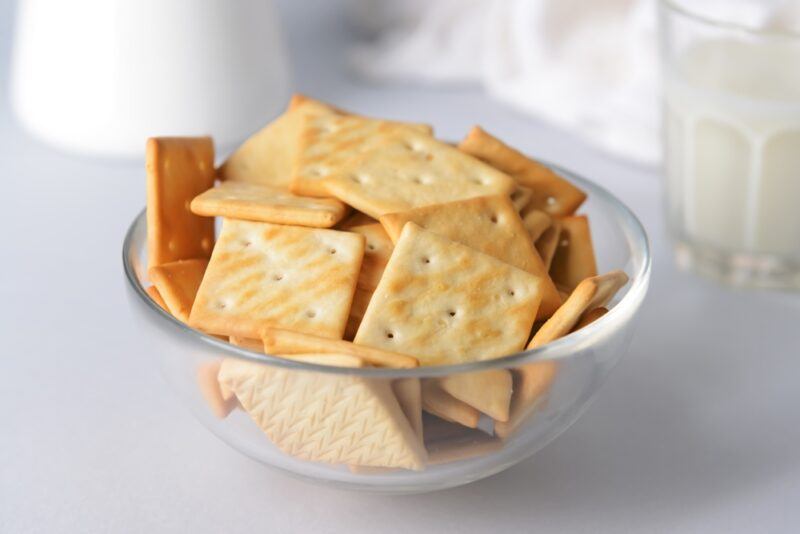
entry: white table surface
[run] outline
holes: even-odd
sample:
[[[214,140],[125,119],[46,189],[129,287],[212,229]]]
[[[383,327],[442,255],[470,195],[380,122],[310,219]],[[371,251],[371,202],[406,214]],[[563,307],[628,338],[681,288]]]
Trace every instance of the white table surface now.
[[[131,323],[124,292],[120,255],[123,233],[144,202],[143,162],[98,161],[55,152],[22,133],[9,115],[4,86],[0,111],[0,175],[2,179],[0,258],[0,532],[404,532],[797,532],[800,520],[800,295],[761,294],[730,291],[675,271],[664,229],[658,173],[605,157],[544,124],[523,118],[473,91],[368,86],[349,79],[343,68],[343,49],[349,38],[343,18],[329,2],[306,2],[317,16],[305,16],[287,0],[282,5],[299,90],[365,113],[432,122],[443,137],[457,138],[477,122],[533,154],[569,167],[607,186],[633,208],[649,232],[655,256],[652,284],[631,349],[586,415],[537,456],[502,474],[462,488],[421,496],[381,497],[317,487],[276,473],[240,455],[206,431],[175,399],[140,348],[140,334]],[[12,5],[0,3],[0,73],[7,73]]]

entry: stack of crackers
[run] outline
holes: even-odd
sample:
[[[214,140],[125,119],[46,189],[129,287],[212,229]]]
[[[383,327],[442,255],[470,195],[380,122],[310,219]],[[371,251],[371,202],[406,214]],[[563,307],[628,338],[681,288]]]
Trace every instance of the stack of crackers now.
[[[493,359],[546,344],[596,320],[628,277],[619,270],[598,276],[588,217],[575,214],[587,196],[577,186],[476,126],[456,147],[435,138],[429,125],[388,121],[351,114],[307,97],[294,96],[285,113],[251,137],[216,169],[211,138],[151,138],[147,144],[147,207],[150,296],[172,315],[190,326],[243,347],[292,360],[332,366],[405,368],[459,364]],[[214,413],[222,418],[237,407],[247,412],[278,448],[301,459],[349,465],[352,469],[399,468],[418,470],[449,459],[439,426],[474,432],[488,428],[478,447],[460,439],[450,459],[460,459],[501,446],[534,412],[555,382],[557,364],[545,361],[512,369],[499,368],[434,378],[373,379],[362,375],[305,371],[227,358],[205,364],[197,371],[200,387]],[[215,236],[215,216],[222,219],[220,234]]]

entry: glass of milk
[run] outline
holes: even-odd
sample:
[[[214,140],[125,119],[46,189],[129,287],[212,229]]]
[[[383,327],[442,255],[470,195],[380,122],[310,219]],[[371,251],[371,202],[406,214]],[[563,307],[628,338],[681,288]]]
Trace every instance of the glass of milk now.
[[[740,0],[662,0],[660,4],[661,45],[664,91],[664,136],[667,212],[669,228],[674,239],[678,264],[734,285],[800,289],[800,1]]]

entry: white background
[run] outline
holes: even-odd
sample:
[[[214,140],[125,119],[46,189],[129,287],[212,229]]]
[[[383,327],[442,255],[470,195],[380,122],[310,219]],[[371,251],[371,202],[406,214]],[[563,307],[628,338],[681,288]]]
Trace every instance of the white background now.
[[[410,497],[381,497],[312,486],[272,471],[230,449],[197,423],[167,388],[140,347],[141,333],[132,326],[126,303],[120,255],[123,233],[144,202],[143,162],[97,161],[54,152],[26,136],[11,120],[3,86],[0,110],[0,477],[0,533],[39,532],[430,532],[796,532],[800,527],[800,294],[733,292],[675,271],[664,229],[659,173],[609,159],[545,125],[518,116],[470,90],[369,87],[350,80],[343,68],[343,50],[350,38],[345,22],[332,2],[305,2],[306,14],[287,0],[281,3],[298,90],[364,113],[433,123],[441,137],[457,138],[478,122],[526,151],[573,169],[605,185],[633,208],[649,232],[655,255],[653,281],[632,347],[590,409],[578,423],[530,460],[490,479],[450,491]],[[0,1],[0,73],[6,82],[13,6]]]

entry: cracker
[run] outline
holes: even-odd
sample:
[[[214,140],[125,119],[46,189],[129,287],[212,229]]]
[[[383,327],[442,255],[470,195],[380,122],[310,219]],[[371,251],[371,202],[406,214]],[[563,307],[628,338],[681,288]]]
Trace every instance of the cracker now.
[[[312,196],[329,196],[321,182],[328,176],[331,171],[356,156],[362,154],[381,141],[383,136],[395,130],[404,131],[408,129],[429,137],[432,131],[429,125],[403,123],[372,119],[351,115],[319,114],[306,116],[303,120],[299,142],[299,147],[292,169],[290,188],[294,193]]]
[[[512,376],[510,371],[503,369],[493,369],[484,371],[451,375],[439,379],[440,387],[455,398],[464,402],[481,412],[499,421],[507,421],[509,416],[509,409],[512,392]]]
[[[382,225],[377,223],[351,227],[348,231],[363,235],[366,240],[365,251],[358,282],[358,287],[367,290],[374,290],[377,286],[394,248],[394,244],[385,231]]]
[[[288,109],[280,116],[247,139],[224,163],[218,170],[219,179],[229,181],[240,181],[288,187],[291,178],[293,162],[298,153],[300,136],[303,124],[303,118],[308,115],[336,114],[337,110],[328,105],[300,95],[294,95]]]
[[[374,291],[356,288],[353,299],[348,319],[345,330],[344,339],[348,340],[352,340],[355,336],[365,313]]]
[[[557,248],[561,231],[561,222],[556,219],[552,219],[551,226],[544,231],[534,245],[540,256],[545,267],[549,271],[551,267],[553,258]]]
[[[606,274],[585,279],[576,288],[570,296],[551,318],[546,321],[536,333],[527,348],[531,349],[539,347],[568,334],[578,323],[586,312],[606,305],[618,290],[627,283],[628,277],[624,272],[616,270]],[[501,422],[495,423],[495,434],[505,438],[516,429],[530,414],[543,394],[548,390],[554,379],[557,367],[554,361],[545,361],[524,366],[519,369],[511,405],[511,414],[508,423]]]
[[[367,215],[354,209],[352,214],[344,219],[336,225],[336,229],[347,230],[355,226],[362,226],[377,223],[378,221]]]
[[[214,147],[210,137],[156,137],[147,140],[146,150],[147,192],[147,229],[148,263],[151,267],[178,260],[210,257],[214,242],[214,221],[191,213],[188,205],[194,197],[213,186],[214,182]]]
[[[552,218],[543,211],[534,209],[523,213],[522,217],[523,225],[527,231],[533,243],[535,243],[552,224]]]
[[[502,450],[504,443],[500,440],[481,432],[476,432],[477,435],[473,438],[447,442],[435,443],[428,447],[428,460],[427,465],[431,466],[451,463],[480,457]]]
[[[423,438],[422,409],[422,403],[421,384],[419,378],[409,378],[405,379],[397,379],[392,382],[392,388],[400,406],[416,435],[421,439]]]
[[[601,317],[605,315],[609,310],[604,307],[599,307],[590,310],[584,313],[581,317],[577,324],[573,327],[572,332],[576,331],[592,323],[597,320]]]
[[[307,332],[326,337],[341,338],[344,331],[364,252],[364,237],[356,234],[331,230],[275,225],[269,223],[224,219],[222,230],[190,315],[189,325],[211,333],[243,337],[258,338],[263,327],[272,326]]]
[[[558,245],[553,256],[550,272],[554,282],[570,290],[576,287],[578,283],[587,278],[598,275],[588,218],[583,216],[560,217],[561,230],[558,241]]]
[[[284,188],[274,186],[244,182],[223,182],[220,186],[209,189],[192,200],[191,205],[192,212],[198,215],[210,217],[217,216],[280,224],[327,228],[332,227],[344,217],[347,212],[347,207],[337,199],[303,197],[292,194]]]
[[[194,301],[208,264],[208,259],[190,259],[167,263],[152,267],[148,271],[148,275],[166,304],[166,306],[170,313],[183,322],[187,322]]]
[[[297,371],[235,359],[224,359],[219,375],[220,381],[235,393],[243,407],[272,442],[283,451],[304,460],[378,467],[396,467],[419,470],[424,467],[426,451],[400,408],[388,380],[369,380],[356,376]]]
[[[277,328],[267,327],[260,332],[264,351],[269,354],[324,353],[348,354],[356,356],[373,365],[396,368],[411,368],[416,367],[420,364],[415,357],[365,346],[357,345],[351,342],[338,339],[325,338],[310,334],[290,331]]]
[[[229,336],[228,340],[232,345],[249,350],[256,352],[264,353],[263,344],[260,339],[254,338],[248,338],[236,336]]]
[[[163,309],[169,313],[169,310],[161,295],[158,290],[155,286],[150,286],[145,289],[145,291],[151,299]]]
[[[531,200],[533,195],[533,190],[528,187],[520,186],[522,185],[516,185],[514,189],[510,194],[509,197],[513,204],[515,209],[520,212],[526,207],[527,207]]]
[[[494,358],[520,351],[526,342],[541,299],[541,279],[495,258],[421,228],[413,223],[406,223],[353,342],[404,354],[416,355],[422,365],[453,364]]]
[[[529,206],[546,212],[551,215],[568,215],[574,213],[586,198],[586,194],[580,189],[545,166],[510,147],[475,125],[459,146],[459,149],[480,159],[515,178],[520,185],[531,188],[533,193]]]
[[[220,387],[218,380],[218,375],[221,364],[221,360],[216,359],[200,363],[197,369],[197,382],[201,393],[213,415],[220,419],[225,418],[236,407],[238,403],[231,393],[224,395]]]
[[[442,389],[437,380],[422,380],[422,406],[425,411],[450,422],[456,423],[471,428],[476,428],[480,418],[480,412],[471,406],[453,397]]]
[[[326,365],[338,367],[352,367],[354,368],[365,367],[365,361],[360,357],[349,354],[323,353],[319,354],[315,353],[310,353],[306,354],[283,354],[278,356],[287,359],[307,363],[311,363],[321,365]]]
[[[530,239],[517,212],[509,199],[503,196],[485,196],[419,208],[403,212],[384,215],[380,220],[390,237],[396,241],[405,224],[411,221],[434,233],[461,243],[492,256],[541,278],[543,295],[539,314],[540,318],[548,317],[562,304],[558,293]]]
[[[327,165],[327,174],[322,183],[329,194],[373,217],[423,206],[486,195],[509,195],[515,186],[513,179],[480,161],[456,149],[429,136],[407,128],[395,130],[376,135],[376,140],[368,147],[335,165]]]

